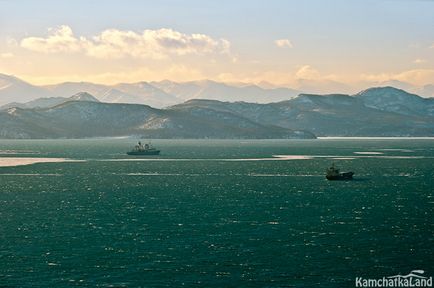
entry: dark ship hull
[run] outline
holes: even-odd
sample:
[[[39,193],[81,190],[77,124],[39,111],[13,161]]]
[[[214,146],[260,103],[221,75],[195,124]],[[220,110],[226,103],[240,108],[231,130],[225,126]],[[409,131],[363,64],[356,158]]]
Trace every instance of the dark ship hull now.
[[[127,155],[138,156],[156,155],[158,155],[160,154],[160,150],[145,150],[143,151],[133,151],[127,152]]]
[[[326,175],[326,178],[329,180],[349,180],[353,179],[354,172],[344,172],[344,173],[340,173],[337,175]]]

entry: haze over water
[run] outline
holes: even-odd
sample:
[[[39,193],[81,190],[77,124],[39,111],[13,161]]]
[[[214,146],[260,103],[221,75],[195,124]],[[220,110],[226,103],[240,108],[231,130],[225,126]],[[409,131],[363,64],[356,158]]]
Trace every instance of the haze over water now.
[[[136,141],[131,139],[100,139],[96,140],[0,140],[0,163],[10,163],[0,168],[0,287],[196,287],[353,287],[355,277],[378,278],[399,274],[404,275],[415,269],[422,269],[432,276],[433,217],[434,139],[369,139],[263,140],[156,140],[152,143],[163,151],[159,157],[135,158],[124,155]],[[326,181],[325,170],[333,161],[342,169],[355,171],[354,181]],[[51,162],[19,166],[12,165],[27,164],[32,161]]]

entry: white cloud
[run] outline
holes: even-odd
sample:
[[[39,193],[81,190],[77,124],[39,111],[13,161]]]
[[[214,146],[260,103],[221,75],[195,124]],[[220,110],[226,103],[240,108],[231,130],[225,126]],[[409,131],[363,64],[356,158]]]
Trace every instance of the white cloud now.
[[[424,59],[417,58],[419,59],[416,59],[412,62],[415,64],[422,64],[426,62],[426,60]]]
[[[20,43],[22,47],[31,50],[39,52],[49,53],[66,52],[77,52],[83,49],[87,43],[87,40],[83,38],[80,39],[75,37],[71,28],[67,26],[62,26],[56,29],[49,29],[50,34],[47,38],[35,37],[30,37],[22,39],[21,43]]]
[[[297,79],[314,80],[319,79],[321,76],[318,70],[315,69],[309,65],[304,65],[299,68],[295,74],[295,78]]]
[[[227,39],[216,39],[204,34],[186,34],[171,29],[145,30],[139,33],[133,31],[129,31],[113,29],[104,30],[99,34],[90,38],[75,36],[72,30],[69,26],[64,25],[54,29],[50,29],[49,33],[47,37],[28,37],[21,40],[20,45],[24,48],[34,51],[45,53],[83,53],[91,57],[100,58],[123,58],[125,57],[158,59],[167,57],[171,55],[206,54],[212,53],[221,54],[229,53],[230,43]]]
[[[280,48],[292,48],[293,46],[290,40],[288,39],[279,39],[274,41],[275,45]]]
[[[419,86],[428,84],[432,84],[434,77],[434,69],[414,69],[412,70],[405,71],[398,73],[391,73],[369,74],[365,74],[361,75],[361,79],[368,81],[383,82],[392,80],[396,80],[410,83],[414,85],[419,85]]]

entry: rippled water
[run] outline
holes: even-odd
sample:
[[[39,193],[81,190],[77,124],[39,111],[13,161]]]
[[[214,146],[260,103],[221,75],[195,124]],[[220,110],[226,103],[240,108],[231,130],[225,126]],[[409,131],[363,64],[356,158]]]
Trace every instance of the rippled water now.
[[[135,142],[127,139],[99,139],[101,140],[0,141],[0,167],[0,182],[0,287],[255,287],[353,287],[355,277],[378,278],[421,269],[434,276],[433,229],[434,140],[395,139],[379,140],[325,140],[275,141],[155,140],[153,144],[162,150],[162,156],[143,158],[130,158],[124,154]],[[324,170],[332,162],[343,169],[355,171],[355,180],[347,182],[329,182],[324,177]]]

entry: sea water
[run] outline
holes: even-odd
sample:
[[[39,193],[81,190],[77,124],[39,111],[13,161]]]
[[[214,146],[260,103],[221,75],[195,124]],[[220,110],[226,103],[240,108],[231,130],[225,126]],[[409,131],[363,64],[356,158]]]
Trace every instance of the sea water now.
[[[153,145],[162,150],[160,156],[135,157],[124,154],[135,144],[135,139],[95,139],[91,140],[0,140],[0,199],[0,287],[302,287],[354,287],[356,277],[379,278],[400,274],[404,275],[415,269],[425,270],[425,276],[434,275],[433,226],[434,139],[328,139],[306,140],[154,140]],[[326,181],[325,169],[333,163],[341,169],[355,171],[354,181]]]

